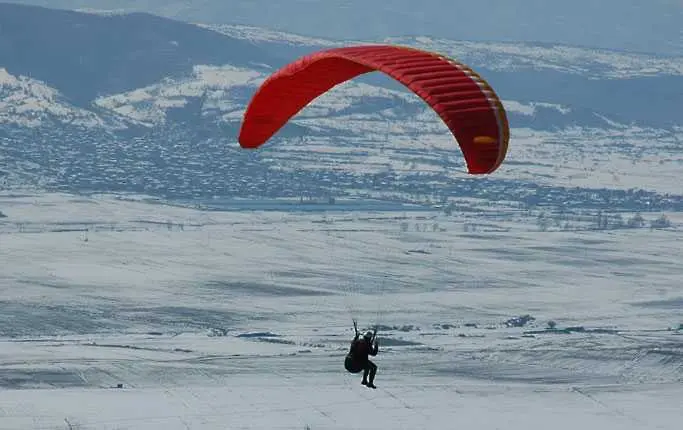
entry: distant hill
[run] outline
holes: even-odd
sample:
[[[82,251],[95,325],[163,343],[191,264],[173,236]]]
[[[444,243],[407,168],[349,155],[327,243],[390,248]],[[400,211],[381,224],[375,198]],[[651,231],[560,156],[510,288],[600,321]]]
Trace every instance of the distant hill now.
[[[189,75],[196,64],[216,65],[228,63],[237,66],[257,67],[255,63],[272,62],[271,57],[248,41],[235,39],[195,25],[142,13],[103,16],[69,11],[0,3],[0,63],[10,74],[27,76],[41,81],[54,88],[78,105],[86,106],[99,94],[115,94],[155,83],[168,76]]]
[[[635,52],[644,52],[671,55],[683,55],[683,38],[681,32],[683,17],[683,4],[676,0],[576,0],[569,2],[538,0],[491,0],[474,2],[467,0],[423,0],[419,2],[404,0],[329,0],[321,1],[299,0],[206,0],[198,1],[174,0],[22,0],[22,3],[71,9],[107,9],[146,12],[186,21],[220,24],[238,24],[269,28],[282,31],[338,39],[379,39],[389,36],[410,36],[421,35],[449,39],[492,41],[557,43]]]
[[[683,57],[664,57],[547,44],[471,42],[415,36],[386,38],[378,41],[414,46],[437,51],[466,62],[487,78],[503,99],[513,130],[509,156],[502,168],[488,179],[464,177],[460,155],[441,121],[420,99],[381,74],[371,74],[337,87],[302,111],[262,151],[242,151],[235,142],[244,109],[259,84],[271,71],[305,53],[326,47],[379,40],[338,40],[313,38],[254,27],[186,23],[144,13],[88,13],[0,3],[0,187],[27,185],[78,192],[120,191],[144,193],[179,199],[209,198],[214,196],[273,197],[312,195],[357,195],[418,200],[464,196],[559,204],[613,205],[617,201],[650,208],[681,194],[679,184],[683,122],[678,107],[683,105]],[[629,198],[639,187],[656,194]],[[596,191],[609,197],[594,200]]]

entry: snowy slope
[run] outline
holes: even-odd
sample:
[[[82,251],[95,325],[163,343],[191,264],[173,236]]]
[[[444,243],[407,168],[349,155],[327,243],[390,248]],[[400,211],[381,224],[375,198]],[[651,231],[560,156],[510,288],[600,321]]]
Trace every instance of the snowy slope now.
[[[260,44],[271,43],[278,45],[283,45],[298,46],[307,48],[314,47],[336,47],[351,43],[363,43],[360,42],[332,40],[323,38],[318,38],[287,32],[278,31],[263,27],[223,24],[209,24],[198,22],[197,25],[229,36],[252,41]]]
[[[493,70],[517,71],[528,70],[551,70],[595,78],[626,78],[667,75],[678,76],[683,75],[683,56],[663,56],[565,45],[561,44],[479,42],[438,38],[423,36],[405,37],[405,36],[378,39],[385,43],[406,45],[437,52],[459,59],[475,67],[483,67]],[[342,41],[310,37],[257,27],[237,25],[198,24],[235,38],[250,40],[263,45],[276,44],[318,48],[377,42],[376,39]]]
[[[131,120],[137,121],[148,127],[165,124],[167,111],[187,106],[189,100],[198,98],[202,99],[202,110],[218,111],[227,119],[240,119],[244,110],[244,104],[234,100],[230,90],[234,88],[247,87],[252,88],[260,83],[264,78],[260,72],[254,70],[227,66],[196,66],[191,77],[180,80],[170,78],[161,83],[141,88],[125,93],[102,97],[95,100],[94,104]]]
[[[535,213],[501,211],[483,207],[445,217],[435,212],[333,210],[312,212],[272,211],[204,211],[160,205],[140,197],[80,196],[32,194],[0,197],[0,207],[7,217],[0,220],[0,289],[2,293],[0,401],[1,429],[86,428],[180,428],[203,429],[244,428],[446,428],[453,422],[485,429],[573,428],[578,422],[589,428],[677,429],[683,372],[680,304],[680,214],[668,214],[673,224],[667,229],[636,228],[609,232],[585,230],[591,221],[571,221],[578,231],[538,230]],[[380,322],[377,391],[361,387],[358,376],[345,373],[341,364],[351,336],[350,318],[356,316],[362,328]],[[534,318],[521,327],[519,316],[528,314]],[[556,321],[556,330],[546,330],[549,321]]]
[[[665,430],[675,430],[679,416],[679,406],[676,400],[682,394],[679,384],[639,387],[578,387],[574,390],[535,387],[531,388],[481,384],[462,384],[457,388],[443,380],[399,381],[396,387],[375,393],[361,392],[353,382],[313,375],[315,387],[310,375],[298,370],[282,376],[256,374],[230,378],[223,387],[197,386],[110,390],[63,389],[57,398],[48,390],[7,391],[0,394],[0,403],[6,412],[1,429],[118,429],[163,430],[282,429],[303,430],[312,429],[390,429],[449,428],[454,424],[484,430],[504,429],[519,430],[540,430],[550,427],[560,430],[570,430],[580,426],[605,430],[655,428]],[[29,409],[36,415],[26,414]]]
[[[556,44],[504,43],[490,43],[462,41],[455,43],[451,40],[423,37],[394,37],[385,39],[387,43],[404,44],[444,53],[455,58],[459,58],[475,66],[484,66],[489,69],[509,71],[516,70],[554,70],[573,75],[581,75],[591,79],[604,78],[629,78],[668,75],[675,76],[683,76],[683,57],[667,57],[644,54],[594,49]]]
[[[52,123],[59,123],[77,126],[97,128],[103,128],[108,125],[106,120],[91,111],[76,107],[68,103],[64,96],[54,89],[42,82],[22,76],[15,76],[9,73],[4,68],[0,68],[0,124],[27,127],[32,127]]]

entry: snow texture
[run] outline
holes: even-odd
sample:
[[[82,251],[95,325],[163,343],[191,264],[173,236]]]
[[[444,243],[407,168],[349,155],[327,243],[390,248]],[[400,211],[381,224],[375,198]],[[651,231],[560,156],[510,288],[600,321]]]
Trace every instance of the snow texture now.
[[[221,212],[173,206],[142,196],[28,194],[0,195],[0,286],[2,310],[0,319],[0,429],[400,429],[460,427],[482,429],[679,429],[683,373],[681,325],[681,214],[669,214],[671,228],[600,231],[539,231],[533,218],[521,212],[491,217],[499,211],[485,207],[447,217],[435,211],[328,210],[311,212],[292,210],[272,211],[236,210],[249,201],[234,202],[235,209]],[[377,391],[360,386],[360,376],[345,373],[341,364],[352,334],[350,318],[357,317],[362,329],[380,323]]]
[[[4,68],[0,68],[0,125],[18,125],[26,127],[34,127],[42,124],[45,119],[57,119],[65,123],[87,127],[105,127],[105,122],[94,113],[86,110],[77,108],[67,103],[57,91],[40,81],[23,76],[18,77],[11,74]]]
[[[232,87],[247,86],[254,87],[261,83],[264,77],[257,71],[227,65],[225,66],[195,66],[192,76],[179,80],[168,79],[158,84],[111,96],[101,97],[95,100],[95,105],[115,112],[120,115],[148,126],[165,123],[168,109],[185,107],[190,97],[205,97],[202,108],[219,110],[227,115],[243,114],[244,106],[236,100],[232,99],[229,93]]]

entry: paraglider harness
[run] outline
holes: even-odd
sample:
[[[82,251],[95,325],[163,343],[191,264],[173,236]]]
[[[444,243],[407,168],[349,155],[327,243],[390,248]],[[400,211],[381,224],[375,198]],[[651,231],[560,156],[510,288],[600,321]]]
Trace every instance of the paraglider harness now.
[[[357,328],[357,323],[355,319],[353,321],[355,336],[350,350],[346,356],[344,364],[346,370],[351,373],[359,373],[364,370],[365,364],[367,364],[362,361],[357,359],[354,355],[354,347],[357,343],[360,336],[360,334]],[[372,345],[375,343],[377,331],[377,326],[375,326],[371,338],[367,340],[368,344],[368,348],[372,348]]]

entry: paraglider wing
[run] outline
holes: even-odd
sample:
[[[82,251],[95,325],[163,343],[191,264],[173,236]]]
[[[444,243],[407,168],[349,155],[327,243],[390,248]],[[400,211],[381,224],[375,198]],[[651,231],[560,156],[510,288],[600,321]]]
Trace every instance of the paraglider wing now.
[[[247,107],[239,136],[239,143],[244,148],[257,148],[263,144],[309,103],[335,86],[365,73],[376,71],[385,73],[404,85],[424,100],[440,117],[456,139],[464,155],[469,173],[476,174],[491,173],[499,167],[506,155],[509,138],[509,128],[505,111],[498,97],[486,81],[465,65],[437,54],[408,47],[389,45],[364,45],[323,50],[304,56],[275,72],[264,81]]]

